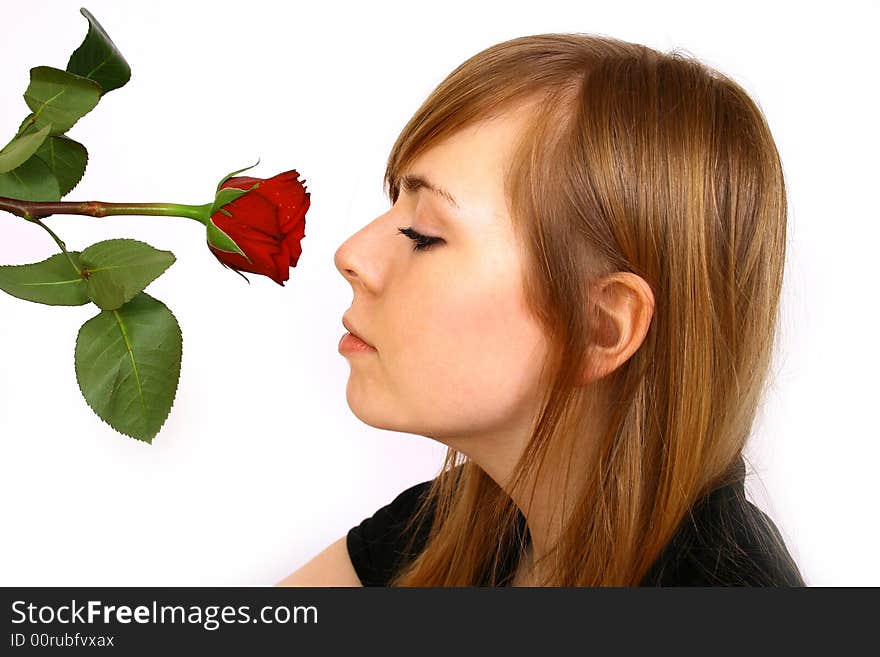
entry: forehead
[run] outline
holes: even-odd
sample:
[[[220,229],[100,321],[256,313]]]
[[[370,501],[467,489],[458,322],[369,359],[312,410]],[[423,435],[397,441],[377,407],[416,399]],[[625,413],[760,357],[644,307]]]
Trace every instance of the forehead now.
[[[447,190],[457,199],[459,206],[457,211],[438,196],[428,193],[424,196],[431,196],[433,205],[470,226],[483,226],[507,217],[506,200],[504,194],[504,175],[518,136],[524,127],[525,116],[521,113],[509,113],[465,127],[422,153],[403,173],[422,176],[432,183]]]
[[[508,161],[514,146],[516,138],[524,127],[523,123],[526,117],[522,112],[505,114],[478,122],[465,127],[428,149],[415,160],[413,167],[430,168],[437,178],[442,174],[447,178],[456,176],[460,173],[461,177],[485,179],[503,171],[502,164]]]

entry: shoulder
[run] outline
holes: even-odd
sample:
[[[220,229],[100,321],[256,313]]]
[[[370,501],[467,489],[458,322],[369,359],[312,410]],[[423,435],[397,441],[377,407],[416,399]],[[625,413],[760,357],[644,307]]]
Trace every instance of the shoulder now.
[[[641,585],[668,586],[805,586],[804,580],[777,527],[770,517],[746,498],[742,481],[715,490],[696,503],[681,523],[674,536],[643,581]]]
[[[421,523],[416,532],[412,547],[407,550],[411,534],[406,532],[408,524],[421,504],[433,481],[428,480],[409,487],[401,492],[391,501],[348,531],[346,541],[350,559],[360,579],[364,586],[385,586],[388,581],[403,559],[419,552],[426,538],[426,523]]]

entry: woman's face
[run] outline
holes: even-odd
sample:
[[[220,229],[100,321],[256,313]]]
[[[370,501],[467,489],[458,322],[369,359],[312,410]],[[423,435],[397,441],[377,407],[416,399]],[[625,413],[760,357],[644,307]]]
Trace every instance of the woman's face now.
[[[334,264],[353,287],[353,302],[345,315],[351,328],[376,350],[344,353],[351,368],[346,392],[348,405],[359,419],[372,426],[431,437],[468,453],[474,453],[472,437],[481,436],[506,445],[522,441],[536,401],[537,379],[546,348],[542,329],[525,308],[522,254],[514,238],[502,185],[503,168],[527,114],[521,109],[462,131],[422,154],[404,174],[421,177],[452,194],[458,206],[425,188],[410,191],[402,186],[396,205],[348,238],[337,250]],[[419,233],[443,240],[421,251],[413,251],[414,242],[397,229],[410,227]]]

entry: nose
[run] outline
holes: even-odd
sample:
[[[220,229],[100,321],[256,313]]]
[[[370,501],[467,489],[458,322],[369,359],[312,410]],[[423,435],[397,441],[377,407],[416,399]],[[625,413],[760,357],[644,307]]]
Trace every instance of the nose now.
[[[368,287],[371,281],[375,282],[376,273],[375,269],[378,265],[379,245],[371,244],[368,225],[351,236],[339,246],[334,255],[334,264],[340,273],[355,290]]]
[[[358,277],[351,259],[351,246],[352,238],[349,238],[337,249],[334,255],[334,264],[343,277],[353,284]]]
[[[389,241],[386,234],[385,225],[381,217],[368,224],[352,235],[339,246],[334,255],[334,263],[338,271],[352,286],[361,285],[365,287],[375,287],[387,273],[383,271],[388,264],[387,259],[381,255],[389,252]]]

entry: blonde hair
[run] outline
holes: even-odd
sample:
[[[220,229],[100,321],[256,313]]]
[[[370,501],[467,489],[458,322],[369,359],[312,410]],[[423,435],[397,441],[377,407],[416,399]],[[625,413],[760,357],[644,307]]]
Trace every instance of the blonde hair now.
[[[532,479],[551,452],[569,444],[588,414],[586,389],[575,384],[596,335],[597,317],[590,299],[590,281],[614,271],[634,272],[649,284],[655,297],[655,312],[644,342],[628,361],[588,388],[603,399],[605,427],[588,470],[568,474],[579,479],[582,490],[552,555],[549,586],[636,585],[643,579],[695,501],[733,477],[762,397],[773,350],[785,255],[787,204],[781,162],[764,115],[739,84],[696,59],[606,37],[583,34],[542,34],[512,39],[487,48],[458,66],[427,98],[401,132],[389,156],[384,181],[392,202],[397,200],[400,176],[420,153],[460,129],[538,98],[531,121],[518,143],[504,182],[513,221],[527,267],[523,285],[529,308],[545,327],[554,348],[543,370],[547,391],[512,481],[514,487]],[[424,548],[397,571],[389,585],[407,586],[497,585],[506,546],[519,541],[512,497],[462,454],[452,448],[407,531],[424,522],[431,526]]]

